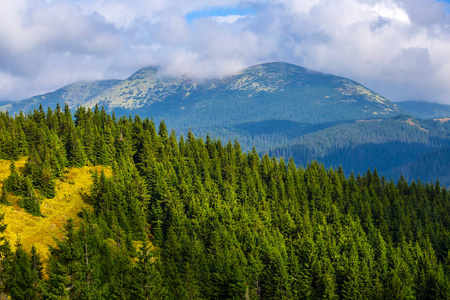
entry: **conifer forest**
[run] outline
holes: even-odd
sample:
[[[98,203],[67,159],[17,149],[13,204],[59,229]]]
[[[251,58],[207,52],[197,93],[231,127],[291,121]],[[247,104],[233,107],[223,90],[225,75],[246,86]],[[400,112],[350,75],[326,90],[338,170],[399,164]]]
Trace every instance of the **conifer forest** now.
[[[0,208],[7,212],[17,206],[35,218],[46,218],[41,206],[42,200],[55,197],[57,184],[68,170],[88,166],[99,166],[99,172],[92,172],[92,184],[84,199],[88,206],[79,211],[76,219],[68,219],[59,229],[61,234],[50,247],[46,258],[34,246],[26,247],[19,240],[11,244],[5,233],[10,225],[5,220],[6,213],[0,214],[0,299],[228,299],[450,299],[450,191],[438,182],[407,181],[402,177],[397,181],[378,176],[377,169],[347,176],[347,171],[314,162],[299,166],[293,160],[259,155],[256,149],[244,154],[238,142],[195,137],[193,132],[174,132],[169,124],[135,116],[117,118],[96,106],[93,110],[79,107],[73,112],[67,105],[53,110],[40,108],[13,116],[0,111],[0,159],[12,162],[1,186]],[[18,167],[15,161],[26,156],[24,167]]]

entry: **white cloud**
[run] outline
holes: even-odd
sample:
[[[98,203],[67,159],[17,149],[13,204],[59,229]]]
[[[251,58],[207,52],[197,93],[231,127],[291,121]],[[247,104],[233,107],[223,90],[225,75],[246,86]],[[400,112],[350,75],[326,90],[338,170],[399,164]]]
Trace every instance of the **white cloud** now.
[[[0,71],[0,91],[2,91],[4,93],[13,92],[14,87],[20,82],[19,78],[12,76],[12,75],[2,71]]]
[[[246,17],[243,15],[227,15],[225,16],[217,16],[211,17],[212,20],[217,22],[218,23],[223,23],[232,24],[241,19]]]
[[[150,65],[161,65],[167,74],[176,76],[186,74],[202,78],[233,73],[244,67],[268,61],[286,61],[321,71],[349,77],[395,100],[405,100],[411,97],[450,103],[450,56],[450,19],[446,11],[448,4],[434,0],[272,0],[193,0],[127,0],[3,0],[0,4],[0,99],[18,99],[54,89],[71,82],[82,79],[123,78],[140,68]],[[251,8],[252,13],[208,16],[187,22],[185,17],[188,13],[219,7],[238,7]]]

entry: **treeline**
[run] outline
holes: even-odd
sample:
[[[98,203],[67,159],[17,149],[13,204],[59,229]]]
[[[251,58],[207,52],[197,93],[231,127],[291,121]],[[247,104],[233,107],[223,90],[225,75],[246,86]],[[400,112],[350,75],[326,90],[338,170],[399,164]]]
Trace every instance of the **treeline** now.
[[[31,157],[23,170],[5,180],[4,187],[13,180],[27,182],[38,196],[47,195],[37,176],[47,170],[52,180],[57,179],[66,167],[90,164],[110,165],[113,170],[113,177],[93,173],[94,183],[88,200],[94,208],[93,212],[80,211],[81,225],[70,220],[64,227],[64,236],[51,251],[46,273],[42,274],[39,254],[25,252],[19,243],[13,252],[7,242],[1,239],[0,288],[14,299],[274,299],[450,299],[450,192],[438,183],[408,182],[402,177],[397,183],[379,176],[376,170],[346,177],[342,168],[328,169],[315,162],[298,169],[292,159],[287,162],[266,156],[260,158],[256,150],[243,153],[238,142],[222,144],[221,140],[197,139],[190,130],[185,138],[169,132],[162,121],[157,128],[152,120],[127,117],[116,118],[97,108],[92,111],[81,107],[72,115],[67,107],[45,113],[41,108],[27,115],[11,116],[0,112],[0,156],[11,159],[24,155]]]

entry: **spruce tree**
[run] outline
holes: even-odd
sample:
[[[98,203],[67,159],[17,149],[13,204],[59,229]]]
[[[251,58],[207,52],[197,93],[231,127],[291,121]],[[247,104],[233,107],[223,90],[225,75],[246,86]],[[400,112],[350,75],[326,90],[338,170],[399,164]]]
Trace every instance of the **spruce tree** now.
[[[12,273],[10,279],[7,284],[8,289],[10,293],[12,299],[36,299],[37,297],[35,289],[35,283],[37,279],[34,275],[34,271],[32,271],[32,267],[30,263],[30,258],[28,254],[23,250],[22,246],[19,241],[16,245],[15,255],[12,262]]]
[[[12,265],[12,260],[13,254],[10,247],[9,242],[4,235],[5,229],[6,231],[7,226],[4,222],[4,213],[0,215],[0,292],[4,292],[8,287],[8,283],[12,275],[11,269]]]
[[[29,177],[25,177],[24,182],[24,196],[21,198],[20,203],[22,208],[23,208],[29,213],[35,216],[41,216],[40,206],[40,202],[35,193],[33,185],[31,180]]]
[[[1,204],[6,205],[11,205],[11,204],[8,199],[7,197],[7,193],[5,184],[3,184],[1,189],[0,204],[1,206]]]
[[[36,279],[35,281],[44,279],[43,278],[43,265],[40,256],[37,252],[35,247],[34,244],[31,248],[30,257],[31,267],[35,274]]]
[[[15,165],[14,161],[11,161],[10,168],[10,175],[4,180],[3,184],[5,187],[6,191],[17,193],[22,193],[22,182],[20,174],[19,174]]]
[[[85,165],[87,157],[86,156],[83,144],[82,143],[76,132],[71,131],[68,136],[68,140],[66,145],[66,149],[68,157],[69,165],[75,167],[80,167]]]

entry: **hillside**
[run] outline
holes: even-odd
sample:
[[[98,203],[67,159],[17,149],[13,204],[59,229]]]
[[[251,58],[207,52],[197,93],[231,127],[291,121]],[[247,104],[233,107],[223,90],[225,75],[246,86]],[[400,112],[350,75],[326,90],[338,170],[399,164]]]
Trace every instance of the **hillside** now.
[[[36,250],[46,260],[49,255],[49,245],[54,246],[56,245],[54,238],[62,238],[63,235],[62,226],[69,219],[79,220],[78,213],[83,209],[93,210],[92,205],[86,203],[86,199],[89,193],[92,182],[92,172],[100,172],[101,169],[105,169],[110,175],[111,170],[107,168],[97,167],[85,167],[68,169],[61,180],[56,181],[56,194],[54,198],[50,199],[46,198],[41,201],[41,210],[43,217],[34,216],[26,212],[19,204],[19,198],[11,194],[8,195],[8,199],[12,206],[8,206],[0,205],[0,216],[3,212],[6,215],[4,221],[8,226],[5,232],[5,236],[10,242],[14,246],[19,238],[25,250],[30,251],[32,246],[35,246]],[[7,160],[0,160],[0,189],[4,181],[10,174],[9,170],[11,161]],[[23,168],[26,162],[27,158],[22,158],[14,163],[19,170]]]
[[[16,102],[10,102],[0,107],[0,110],[6,110],[14,114],[18,114],[21,110],[25,113],[31,110],[38,108],[41,103],[45,108],[50,107],[54,109],[58,103],[63,107],[66,102],[72,109],[84,104],[88,100],[117,83],[119,80],[104,80],[102,81],[83,81],[74,83],[63,87],[53,92],[35,96]]]
[[[450,186],[450,159],[449,161],[450,153],[450,147],[446,147],[433,150],[425,153],[408,162],[393,169],[390,173],[397,176],[402,173],[406,180],[412,181],[413,180],[431,180],[435,182],[438,181],[444,185]]]
[[[74,119],[69,108],[48,113],[38,110],[29,115],[16,117],[0,112],[0,137],[8,132],[12,142],[6,147],[0,143],[0,157],[12,158],[20,154],[29,157],[20,170],[12,167],[9,176],[3,176],[0,208],[7,210],[16,207],[6,206],[12,193],[31,221],[50,222],[53,217],[47,198],[59,203],[53,208],[56,212],[66,203],[57,189],[76,188],[79,174],[86,178],[89,170],[109,167],[112,174],[93,172],[88,195],[83,199],[93,207],[79,212],[76,221],[70,219],[62,225],[62,232],[51,246],[47,259],[19,244],[12,251],[3,240],[4,226],[15,228],[14,220],[0,217],[0,293],[15,299],[322,299],[447,299],[450,294],[450,192],[437,183],[408,183],[403,177],[396,183],[382,178],[373,170],[358,176],[345,176],[346,169],[332,168],[313,162],[298,168],[293,160],[278,160],[265,155],[261,158],[256,151],[243,152],[239,144],[195,137],[191,130],[183,139],[173,131],[169,134],[166,123],[156,124],[148,118],[115,118],[102,110],[77,109]],[[433,123],[416,123],[414,119],[399,118],[405,125],[431,131]],[[17,159],[18,166],[24,163],[25,159]],[[26,239],[34,245],[38,240]],[[41,270],[47,267],[47,277]],[[157,247],[149,247],[149,240]]]
[[[450,117],[450,105],[440,104],[421,101],[407,101],[403,102],[397,102],[396,104],[401,107],[415,115],[417,117],[423,119],[441,118]]]
[[[0,107],[4,106],[13,102],[14,101],[10,101],[4,100],[5,101],[0,101]]]
[[[356,174],[363,174],[368,168],[372,169],[376,168],[378,172],[389,179],[397,180],[402,174],[410,181],[419,178],[424,181],[434,181],[438,178],[442,184],[449,185],[450,168],[446,167],[450,157],[445,156],[449,151],[443,151],[431,166],[421,163],[421,168],[417,168],[417,161],[423,156],[432,157],[435,152],[450,146],[450,123],[439,120],[418,120],[404,115],[390,119],[360,120],[336,124],[332,124],[300,133],[284,145],[266,150],[270,155],[281,156],[287,158],[292,156],[295,160],[302,165],[314,160],[319,160],[326,165],[337,166],[343,165],[349,174],[351,170]]]

